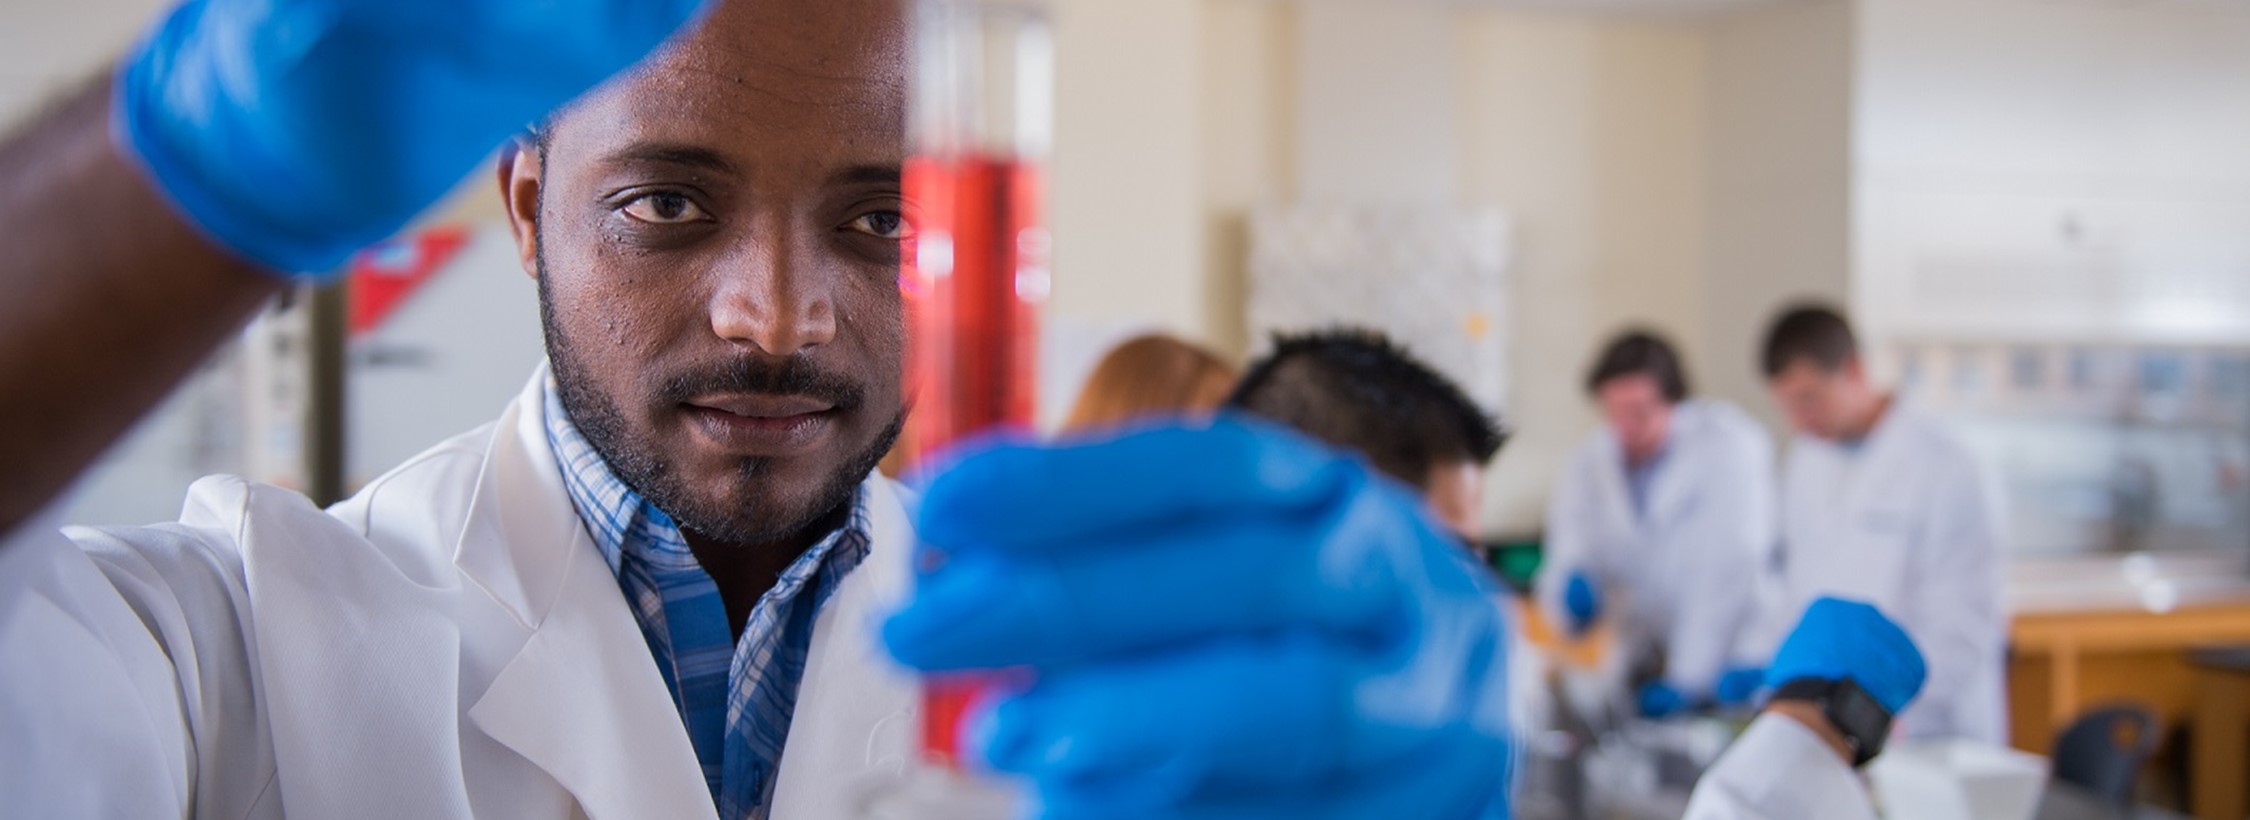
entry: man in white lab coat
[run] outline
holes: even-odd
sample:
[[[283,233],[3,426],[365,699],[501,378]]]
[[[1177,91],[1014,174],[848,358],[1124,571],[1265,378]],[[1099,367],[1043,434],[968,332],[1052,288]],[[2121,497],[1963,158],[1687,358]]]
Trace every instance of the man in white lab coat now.
[[[1606,344],[1584,381],[1606,422],[1572,456],[1550,499],[1538,599],[1550,619],[1581,631],[1599,617],[1615,624],[1626,651],[1642,658],[1633,665],[1656,673],[1637,690],[1641,713],[1658,718],[1693,705],[1745,699],[1755,675],[1738,655],[1740,641],[1760,614],[1756,596],[1742,594],[1744,579],[1758,577],[1775,538],[1773,451],[1768,433],[1738,407],[1717,399],[1692,398],[1686,370],[1673,346],[1653,333],[1631,330]]]
[[[1054,447],[986,446],[938,477],[920,504],[869,470],[900,415],[897,254],[909,227],[897,189],[904,49],[896,4],[879,0],[729,2],[653,61],[572,105],[502,165],[503,199],[540,292],[551,357],[495,422],[437,445],[327,511],[288,491],[221,476],[196,483],[177,523],[61,533],[17,525],[0,551],[0,792],[10,813],[36,817],[849,818],[899,780],[914,747],[916,689],[903,669],[1027,668],[1038,678],[978,713],[972,756],[1029,780],[1050,816],[1490,816],[1505,767],[1504,656],[1486,591],[1413,501],[1345,459],[1268,428],[1233,422]],[[0,150],[8,175],[0,226],[12,246],[0,334],[0,396],[37,423],[3,429],[31,482],[8,488],[9,505],[37,505],[115,426],[109,403],[138,409],[182,364],[127,341],[170,330],[154,347],[202,350],[289,270],[324,270],[428,204],[505,133],[629,63],[698,11],[691,1],[194,0],[174,10],[107,89],[89,95]],[[1799,816],[1770,790],[1849,778],[1842,759],[1774,747],[1713,776],[1753,799],[1724,817]],[[95,215],[148,232],[125,237],[40,219],[50,212]],[[1807,669],[1830,683],[1865,676],[1846,665]],[[47,413],[51,392],[95,410]],[[1867,681],[1895,705],[1913,688]],[[1783,733],[1816,744],[1819,718]]]
[[[1833,309],[1811,304],[1786,311],[1775,320],[1765,338],[1761,363],[1773,398],[1797,432],[1781,474],[1782,543],[1779,558],[1783,620],[1816,596],[1837,595],[1873,602],[1899,620],[1929,659],[1929,693],[1900,717],[1900,732],[1907,737],[1964,737],[1997,744],[2006,742],[2004,659],[2007,624],[2004,597],[2004,522],[1997,486],[1986,464],[1935,418],[1915,406],[1909,397],[1878,389],[1869,379],[1854,332],[1845,318]]]

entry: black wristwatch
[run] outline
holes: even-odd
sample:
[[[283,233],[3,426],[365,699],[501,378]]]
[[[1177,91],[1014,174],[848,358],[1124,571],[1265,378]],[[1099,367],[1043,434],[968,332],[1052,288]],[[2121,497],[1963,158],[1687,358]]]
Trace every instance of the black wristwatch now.
[[[1854,768],[1863,766],[1879,754],[1889,734],[1893,718],[1893,714],[1850,678],[1836,679],[1800,678],[1783,683],[1774,691],[1769,700],[1800,700],[1818,705],[1825,717],[1842,735],[1852,751]]]

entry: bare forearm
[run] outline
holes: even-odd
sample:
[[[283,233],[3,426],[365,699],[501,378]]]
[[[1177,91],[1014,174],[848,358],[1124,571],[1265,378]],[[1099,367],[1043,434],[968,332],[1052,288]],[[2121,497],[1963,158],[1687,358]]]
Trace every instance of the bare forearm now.
[[[0,533],[15,527],[52,498],[283,286],[282,281],[214,247],[177,216],[110,138],[106,81],[91,85],[0,147],[0,265],[0,462],[10,473],[0,485]]]

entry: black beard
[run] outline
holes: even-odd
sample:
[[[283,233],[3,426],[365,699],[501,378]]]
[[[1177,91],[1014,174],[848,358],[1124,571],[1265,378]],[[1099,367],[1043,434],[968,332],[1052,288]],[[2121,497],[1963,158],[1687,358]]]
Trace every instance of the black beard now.
[[[564,412],[617,478],[683,529],[721,543],[736,545],[768,544],[792,538],[827,520],[852,500],[859,486],[898,439],[906,419],[903,407],[869,446],[845,460],[823,480],[806,512],[786,519],[743,498],[717,504],[703,504],[657,450],[631,437],[625,415],[612,397],[600,391],[581,364],[569,336],[558,326],[548,290],[543,251],[538,258],[538,288],[546,348]],[[750,359],[741,359],[706,371],[674,377],[662,389],[667,400],[680,402],[701,392],[772,392],[814,396],[846,409],[859,406],[863,392],[847,380],[817,370],[801,358],[779,364]],[[741,458],[737,470],[742,481],[757,481],[770,459]]]

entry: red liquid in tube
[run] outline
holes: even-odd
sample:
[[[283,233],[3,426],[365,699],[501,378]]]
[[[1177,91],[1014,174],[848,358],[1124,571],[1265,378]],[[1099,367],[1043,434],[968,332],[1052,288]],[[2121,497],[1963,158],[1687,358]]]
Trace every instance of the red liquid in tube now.
[[[909,318],[909,389],[913,407],[907,449],[918,461],[967,437],[997,429],[1030,429],[1035,414],[1039,308],[1049,289],[1048,246],[1038,170],[1014,159],[984,155],[914,157],[906,164],[904,182],[907,199],[917,207],[914,238],[904,259],[901,283]],[[933,678],[924,683],[921,750],[926,759],[949,768],[959,768],[956,740],[965,712],[996,683],[996,675],[971,674]]]

